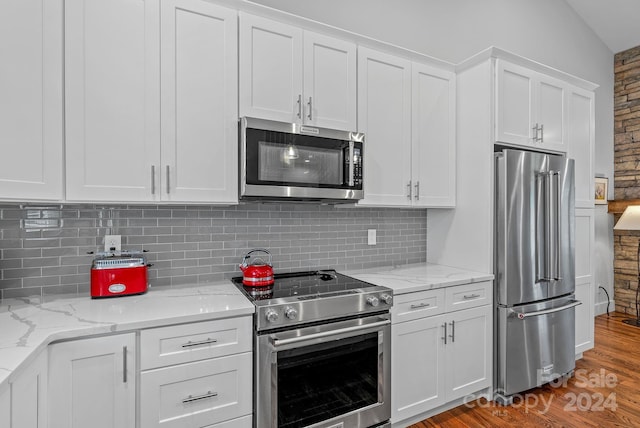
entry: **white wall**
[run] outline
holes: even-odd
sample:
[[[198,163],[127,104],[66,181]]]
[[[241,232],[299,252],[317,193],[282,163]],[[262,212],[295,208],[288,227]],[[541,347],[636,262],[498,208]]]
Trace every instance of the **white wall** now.
[[[285,11],[403,47],[447,61],[457,63],[490,46],[496,46],[601,85],[596,91],[596,130],[595,173],[610,178],[610,197],[613,197],[613,54],[564,0],[254,0],[254,2]],[[613,299],[613,219],[606,211],[606,206],[597,206],[595,214],[596,241],[595,268],[596,302],[603,301],[606,296],[597,289],[599,285],[605,286]],[[607,304],[596,307],[596,313],[602,313]]]

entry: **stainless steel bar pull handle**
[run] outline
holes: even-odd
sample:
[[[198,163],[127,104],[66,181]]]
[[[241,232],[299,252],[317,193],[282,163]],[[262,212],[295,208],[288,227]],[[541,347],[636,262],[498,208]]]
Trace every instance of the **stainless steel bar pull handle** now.
[[[549,197],[549,203],[551,222],[551,228],[550,232],[551,240],[551,256],[552,262],[550,272],[550,278],[554,280],[560,280],[561,264],[560,232],[561,224],[560,179],[560,175],[558,171],[550,171],[550,187],[551,191]]]
[[[531,129],[534,131],[533,141],[536,142],[539,140],[538,136],[539,128],[537,122],[535,126]]]
[[[155,165],[151,165],[151,192],[153,196],[155,193]]]
[[[416,309],[428,307],[431,305],[428,303],[426,303],[422,302],[424,303],[414,304],[410,305],[410,309]]]
[[[451,324],[451,336],[450,334],[451,339],[451,343],[454,343],[455,341],[455,321],[452,321]]]
[[[189,341],[181,346],[184,348],[199,346],[207,345],[210,344],[217,343],[217,339],[212,339],[208,338],[205,340],[195,342]]]
[[[348,175],[349,173],[348,186],[353,187],[355,183],[354,180],[354,143],[353,141],[349,141],[348,155],[349,157],[349,168]]]
[[[312,120],[312,97],[309,97],[309,100],[307,104],[309,108],[308,116],[307,116],[309,120]]]
[[[170,167],[168,164],[166,167],[166,193],[169,194],[170,192]]]
[[[546,266],[545,237],[546,230],[545,226],[546,216],[546,202],[545,189],[546,177],[545,173],[538,173],[536,177],[535,212],[535,257],[536,261],[535,272],[536,273],[535,278],[536,282],[545,281],[546,279]]]
[[[127,372],[128,371],[127,364],[127,346],[123,346],[123,383],[127,383]]]
[[[420,185],[419,181],[417,181],[414,187],[415,187],[415,193],[414,198],[417,200],[419,200],[419,191]]]
[[[445,346],[447,343],[447,324],[446,321],[443,325],[444,329],[444,337],[441,337],[443,338]]]
[[[475,299],[481,297],[481,295],[479,294],[472,294],[470,295],[465,295],[462,297],[466,300],[471,299]]]
[[[407,185],[407,197],[410,201],[412,198],[412,184],[411,179]]]
[[[300,93],[298,96],[297,103],[298,109],[297,116],[298,118],[302,118],[302,96]]]
[[[200,395],[196,396],[190,395],[186,398],[182,400],[183,405],[184,404],[200,400],[216,397],[218,394],[217,392],[207,391],[207,393]]]
[[[582,304],[582,302],[574,300],[563,306],[555,308],[544,310],[526,313],[527,312],[518,312],[510,308],[510,313],[515,315],[519,319],[524,319],[530,317],[542,315],[550,314],[558,312],[575,307]]]
[[[544,126],[542,123],[540,126],[540,142],[543,143],[544,141]]]

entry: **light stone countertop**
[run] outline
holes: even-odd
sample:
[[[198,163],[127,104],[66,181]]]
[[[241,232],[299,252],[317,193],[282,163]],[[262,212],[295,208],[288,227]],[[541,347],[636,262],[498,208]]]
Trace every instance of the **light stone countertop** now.
[[[229,280],[212,283],[170,288],[151,288],[146,294],[102,299],[92,299],[87,295],[65,295],[2,300],[0,307],[0,394],[4,391],[8,384],[23,368],[28,366],[47,345],[54,341],[106,333],[121,332],[173,324],[185,323],[254,314],[254,306]]]
[[[353,277],[376,285],[385,286],[394,289],[394,295],[410,293],[471,283],[491,280],[495,277],[492,274],[477,272],[441,265],[426,263],[420,263],[390,267],[382,267],[370,269],[340,272]]]

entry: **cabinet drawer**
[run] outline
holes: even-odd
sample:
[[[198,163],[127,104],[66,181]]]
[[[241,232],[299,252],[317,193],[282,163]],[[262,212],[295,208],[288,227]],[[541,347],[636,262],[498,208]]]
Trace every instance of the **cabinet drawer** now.
[[[394,296],[394,304],[391,311],[393,323],[397,323],[412,320],[443,313],[445,308],[445,292],[443,288],[436,290],[431,290]]]
[[[492,281],[486,281],[484,282],[474,283],[446,288],[446,311],[448,312],[491,304],[492,298]]]
[[[252,320],[250,316],[186,324],[142,330],[140,335],[141,353],[141,370],[200,360],[249,351],[252,349]]]
[[[141,427],[177,427],[182,428],[201,427],[251,414],[252,410],[252,352],[234,355],[163,368],[146,371],[141,374],[140,403]]]
[[[208,426],[202,428],[252,428],[252,416],[248,415],[243,417],[210,425],[206,425]]]

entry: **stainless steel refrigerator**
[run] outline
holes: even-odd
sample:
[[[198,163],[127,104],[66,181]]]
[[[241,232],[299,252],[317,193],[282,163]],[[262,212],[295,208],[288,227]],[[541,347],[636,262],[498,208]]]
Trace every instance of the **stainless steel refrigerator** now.
[[[543,384],[572,372],[575,367],[575,307],[581,303],[575,300],[574,232],[574,161],[563,156],[506,149],[495,154],[496,172],[495,274],[496,334],[495,396],[497,400],[508,403],[513,395]]]

